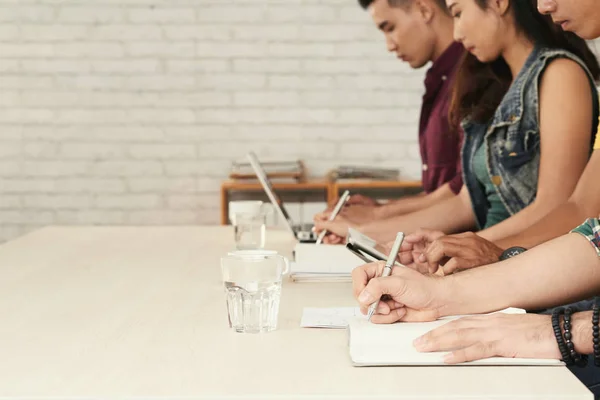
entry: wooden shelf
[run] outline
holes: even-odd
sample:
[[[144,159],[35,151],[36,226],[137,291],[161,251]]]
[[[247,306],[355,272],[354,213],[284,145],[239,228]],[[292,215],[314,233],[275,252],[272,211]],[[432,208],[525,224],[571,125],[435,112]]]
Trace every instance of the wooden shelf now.
[[[273,188],[277,191],[284,192],[323,191],[323,196],[330,206],[343,190],[377,191],[394,190],[415,192],[421,189],[421,181],[384,181],[362,180],[343,180],[335,182],[324,179],[315,179],[302,182],[273,182]],[[227,180],[221,184],[221,223],[225,226],[228,222],[228,207],[231,192],[262,192],[263,189],[259,181],[254,181],[250,182],[246,181]]]

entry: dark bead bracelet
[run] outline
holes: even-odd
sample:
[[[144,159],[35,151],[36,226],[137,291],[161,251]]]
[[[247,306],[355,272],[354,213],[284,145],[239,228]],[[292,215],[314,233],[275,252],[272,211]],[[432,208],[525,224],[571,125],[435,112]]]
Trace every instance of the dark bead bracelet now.
[[[573,309],[571,307],[567,307],[564,311],[564,340],[570,356],[574,364],[575,365],[581,367],[587,365],[587,355],[582,355],[576,352],[574,344],[572,340],[572,332],[571,317],[573,313]]]
[[[566,310],[562,307],[558,307],[553,310],[552,315],[552,325],[555,336],[559,350],[561,354],[562,360],[568,366],[574,365],[574,360],[573,360],[569,351],[564,341],[560,325],[560,317]]]
[[[600,313],[600,297],[596,297],[594,303],[592,317],[592,324],[593,346],[594,362],[596,366],[600,367],[600,331],[599,327]]]

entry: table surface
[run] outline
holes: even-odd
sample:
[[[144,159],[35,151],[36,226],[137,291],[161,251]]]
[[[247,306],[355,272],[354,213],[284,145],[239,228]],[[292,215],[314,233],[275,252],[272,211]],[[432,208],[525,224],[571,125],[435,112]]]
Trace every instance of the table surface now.
[[[0,397],[74,398],[117,398],[154,397],[185,398],[305,399],[309,398],[348,399],[371,398],[384,399],[593,399],[591,394],[565,367],[445,367],[353,368],[349,360],[345,330],[301,329],[299,325],[303,307],[353,306],[349,283],[284,283],[278,331],[266,334],[237,334],[228,329],[219,265],[219,257],[233,247],[233,233],[230,227],[48,227],[0,246]],[[289,253],[294,243],[288,233],[269,231],[268,247]]]

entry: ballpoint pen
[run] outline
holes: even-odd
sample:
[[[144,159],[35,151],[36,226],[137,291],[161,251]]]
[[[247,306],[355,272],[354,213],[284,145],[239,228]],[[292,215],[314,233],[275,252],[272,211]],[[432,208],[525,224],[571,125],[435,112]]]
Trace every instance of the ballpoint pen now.
[[[333,221],[337,216],[350,197],[350,193],[347,189],[342,195],[336,205],[329,218],[329,221]],[[327,230],[323,230],[319,235],[315,244],[320,245],[324,238],[327,232]]]
[[[386,277],[390,275],[396,259],[402,244],[405,236],[403,232],[399,232],[397,235],[385,265],[385,267],[382,273],[382,277]],[[380,301],[380,298],[370,306],[368,310],[368,320],[370,321],[378,306]]]

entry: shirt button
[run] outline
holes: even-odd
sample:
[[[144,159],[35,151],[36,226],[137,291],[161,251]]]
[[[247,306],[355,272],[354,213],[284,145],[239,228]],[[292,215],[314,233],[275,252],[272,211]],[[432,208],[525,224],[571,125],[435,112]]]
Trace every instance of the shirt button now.
[[[422,166],[422,170],[425,171],[429,170],[428,169],[428,165],[427,164],[423,164]]]
[[[445,81],[447,80],[447,76],[446,75],[442,75],[441,78],[444,82]]]

